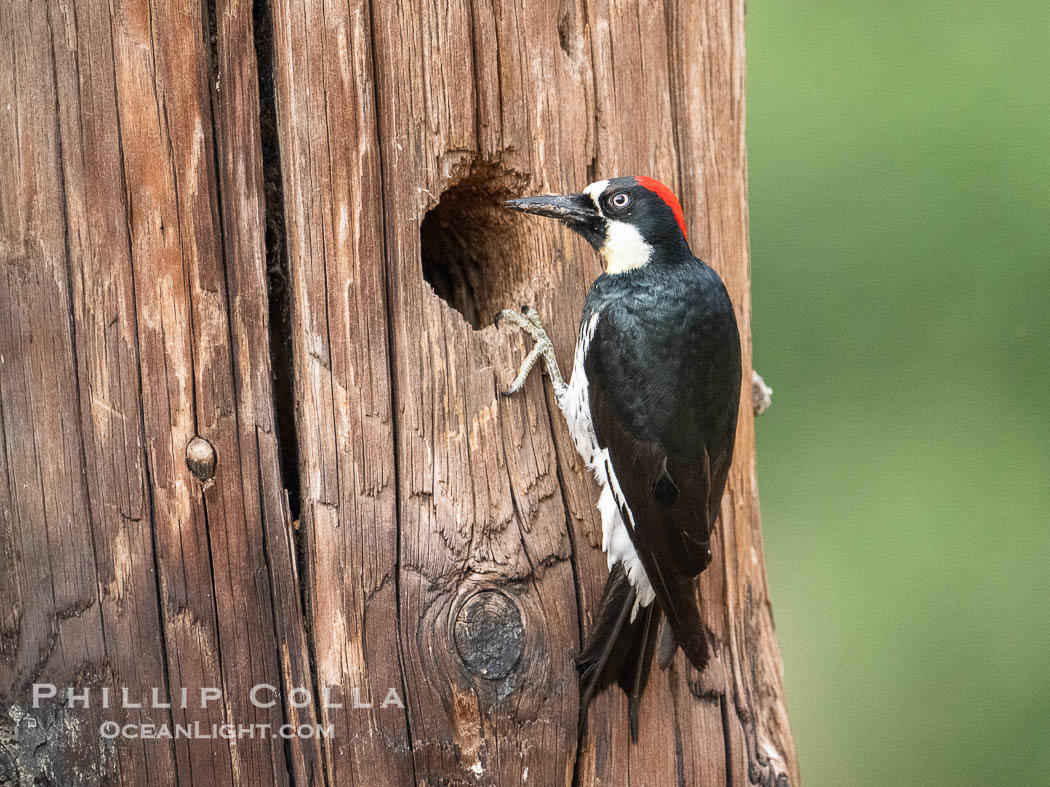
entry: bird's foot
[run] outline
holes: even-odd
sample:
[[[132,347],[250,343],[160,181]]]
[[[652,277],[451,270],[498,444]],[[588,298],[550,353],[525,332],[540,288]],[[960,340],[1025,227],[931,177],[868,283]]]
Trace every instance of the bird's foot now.
[[[541,322],[540,316],[536,310],[529,306],[523,306],[520,311],[505,309],[495,315],[494,322],[498,327],[501,320],[506,320],[523,330],[535,341],[535,345],[525,358],[514,380],[508,389],[500,393],[506,396],[516,393],[523,387],[528,375],[539,359],[543,358],[548,374],[552,380],[557,395],[566,387],[560,372],[552,343]]]

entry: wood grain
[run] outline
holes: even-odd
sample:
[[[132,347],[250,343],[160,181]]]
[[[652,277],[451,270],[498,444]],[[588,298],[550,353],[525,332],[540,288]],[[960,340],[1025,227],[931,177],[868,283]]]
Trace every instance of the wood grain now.
[[[3,4],[1,25],[11,57],[3,71],[3,160],[14,163],[14,179],[3,187],[3,273],[6,277],[0,337],[4,462],[4,549],[16,571],[3,573],[5,606],[2,681],[5,727],[14,728],[4,765],[21,778],[62,785],[118,781],[134,785],[167,778],[192,783],[287,783],[306,766],[298,743],[271,739],[116,742],[98,737],[99,722],[282,724],[282,703],[261,710],[248,702],[252,685],[301,683],[303,663],[288,663],[301,637],[287,517],[274,449],[259,203],[257,123],[239,105],[255,85],[250,18],[244,9],[232,9],[221,51],[212,51],[202,4],[128,3],[114,9],[93,2]],[[31,682],[127,690],[133,702],[147,701],[154,686],[169,701],[179,688],[217,687],[225,698],[206,707],[102,711],[97,693],[91,711],[25,708]],[[202,485],[186,468],[185,447],[196,434],[211,442],[218,457],[214,478]],[[217,121],[211,111],[224,86],[231,92]]]
[[[577,456],[544,378],[534,374],[519,397],[499,398],[528,347],[520,333],[490,326],[495,311],[528,303],[538,308],[567,370],[585,291],[600,271],[597,257],[564,229],[503,211],[507,196],[578,189],[598,178],[647,173],[670,184],[684,203],[693,249],[722,273],[738,310],[749,381],[750,349],[742,0],[442,0],[257,0],[20,1],[0,4],[0,151],[6,175],[0,189],[0,783],[85,784],[798,784],[799,776],[787,716],[762,555],[751,408],[742,401],[736,455],[701,596],[716,658],[702,677],[680,659],[653,678],[642,704],[640,742],[629,743],[623,693],[607,691],[592,706],[587,735],[577,741],[578,687],[572,659],[595,611],[607,573],[593,482]],[[113,741],[98,734],[101,722],[140,723],[331,725],[332,738]],[[205,708],[87,709],[29,703],[33,682],[174,698],[181,688],[220,687],[224,699]],[[185,459],[190,440],[216,467],[192,473]],[[276,704],[256,708],[249,693],[259,683],[274,687]],[[299,708],[293,692],[309,691],[316,700]],[[343,707],[319,702],[327,690]]]

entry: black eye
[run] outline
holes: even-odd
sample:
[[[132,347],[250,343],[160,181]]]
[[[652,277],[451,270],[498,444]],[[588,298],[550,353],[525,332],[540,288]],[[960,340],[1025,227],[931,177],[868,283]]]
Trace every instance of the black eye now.
[[[626,208],[630,202],[630,196],[625,192],[620,191],[612,195],[609,201],[611,206],[620,209]]]

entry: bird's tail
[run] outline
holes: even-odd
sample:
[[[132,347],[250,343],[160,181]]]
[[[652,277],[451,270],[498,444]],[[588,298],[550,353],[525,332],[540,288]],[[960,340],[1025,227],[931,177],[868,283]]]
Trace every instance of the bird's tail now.
[[[640,608],[631,620],[637,594],[630,584],[621,562],[612,568],[603,593],[599,613],[576,662],[580,678],[581,696],[579,733],[582,738],[589,705],[595,695],[614,681],[627,693],[629,700],[629,721],[632,740],[638,741],[638,705],[650,673],[659,628],[661,613],[656,602]]]

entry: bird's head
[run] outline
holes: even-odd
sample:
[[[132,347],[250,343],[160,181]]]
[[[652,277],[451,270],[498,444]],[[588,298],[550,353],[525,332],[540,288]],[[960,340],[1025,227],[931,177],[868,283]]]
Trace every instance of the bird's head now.
[[[683,213],[679,202],[667,186],[649,177],[637,176],[598,181],[587,186],[581,193],[566,195],[547,195],[509,200],[506,204],[509,209],[558,219],[583,236],[602,256],[607,273],[617,274],[646,265],[659,254],[671,257],[689,253]]]

